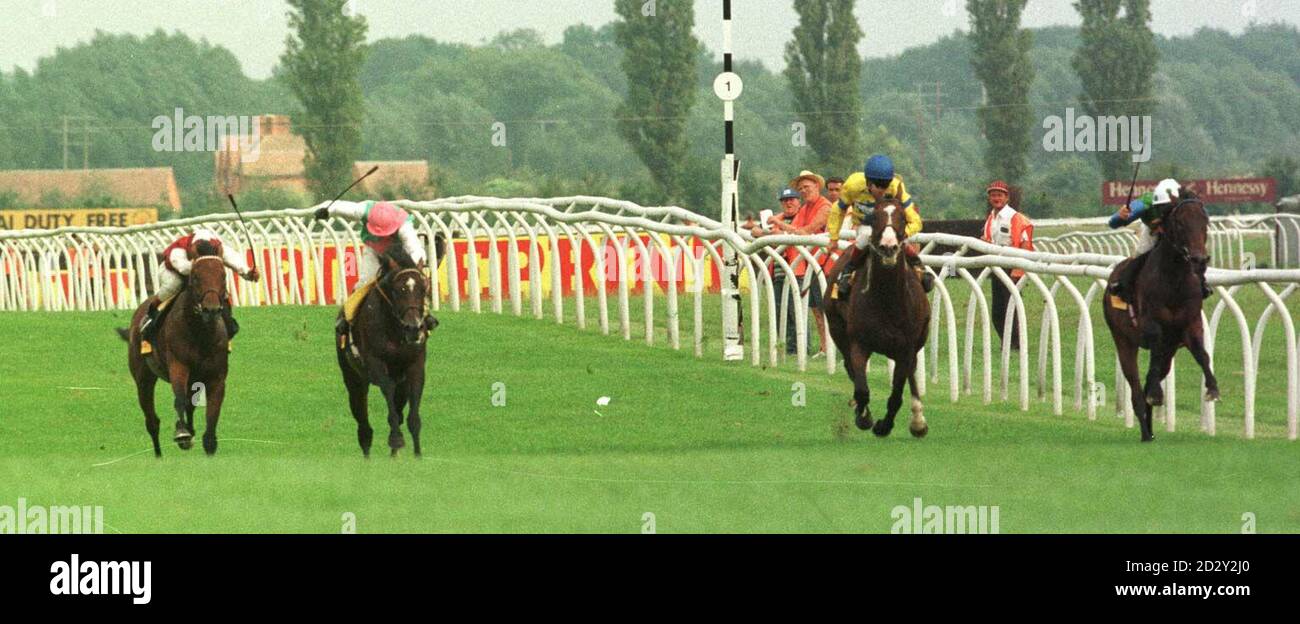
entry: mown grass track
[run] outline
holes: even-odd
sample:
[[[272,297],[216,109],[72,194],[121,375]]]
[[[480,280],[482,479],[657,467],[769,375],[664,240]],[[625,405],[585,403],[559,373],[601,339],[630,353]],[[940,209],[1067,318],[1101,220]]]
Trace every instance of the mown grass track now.
[[[884,441],[851,428],[848,381],[841,375],[721,363],[712,345],[702,360],[681,352],[538,320],[442,311],[431,349],[425,404],[425,458],[361,458],[330,343],[333,309],[284,307],[239,310],[245,330],[236,343],[217,457],[166,445],[162,461],[140,452],[149,446],[125,364],[125,346],[111,330],[126,323],[126,313],[0,314],[0,375],[0,504],[103,505],[108,530],[126,532],[338,532],[345,512],[355,514],[359,532],[638,532],[645,512],[654,512],[659,532],[888,532],[891,508],[922,498],[926,505],[999,505],[1002,532],[1238,532],[1245,512],[1255,513],[1260,532],[1300,531],[1300,447],[1282,438],[1284,395],[1276,383],[1260,385],[1260,440],[1239,439],[1239,408],[1221,406],[1218,438],[1199,433],[1191,403],[1199,378],[1180,356],[1180,429],[1143,446],[1107,406],[1094,423],[1071,411],[1057,417],[1040,401],[1027,413],[999,400],[985,407],[975,395],[955,405],[933,385],[926,404],[931,436],[914,441],[902,426]],[[874,412],[883,414],[884,365],[874,367]],[[1101,334],[1098,379],[1110,382],[1108,335]],[[806,383],[807,405],[791,405],[793,383]],[[491,405],[494,383],[506,384],[506,406]],[[170,439],[167,395],[160,387],[159,410]],[[1230,355],[1221,366],[1227,398],[1234,368]],[[1276,366],[1282,356],[1266,351],[1265,366]],[[372,393],[372,414],[383,414],[377,392]],[[606,408],[595,405],[600,395],[613,398]],[[1225,331],[1220,358],[1231,351]],[[375,417],[378,440],[387,425]]]

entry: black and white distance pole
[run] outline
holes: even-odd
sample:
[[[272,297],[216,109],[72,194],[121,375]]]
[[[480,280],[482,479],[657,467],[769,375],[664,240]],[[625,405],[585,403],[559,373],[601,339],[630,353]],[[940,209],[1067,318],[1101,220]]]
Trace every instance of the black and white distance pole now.
[[[721,190],[722,222],[727,231],[735,231],[739,222],[738,201],[738,180],[739,162],[735,155],[734,126],[734,102],[740,95],[743,89],[741,78],[733,72],[732,0],[723,0],[723,72],[715,80],[714,87],[715,93],[723,102],[725,131],[724,146],[724,157],[721,164]],[[723,244],[723,265],[720,269],[724,350],[724,360],[729,361],[743,360],[745,350],[740,341],[740,318],[739,263],[736,249]]]

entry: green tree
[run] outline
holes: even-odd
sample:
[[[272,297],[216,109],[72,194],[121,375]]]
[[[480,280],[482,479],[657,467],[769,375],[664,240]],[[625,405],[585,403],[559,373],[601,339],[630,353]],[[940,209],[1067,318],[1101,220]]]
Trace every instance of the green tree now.
[[[650,4],[640,0],[615,0],[615,9],[621,19],[615,26],[615,38],[623,53],[622,66],[628,85],[627,95],[617,112],[619,131],[650,172],[665,200],[674,203],[681,200],[689,145],[685,131],[689,114],[696,98],[696,62],[701,46],[692,33],[694,22],[694,5],[690,2],[662,2]]]
[[[293,125],[305,141],[309,151],[304,161],[309,189],[319,199],[330,195],[348,184],[353,164],[360,156],[362,143],[361,128],[365,110],[359,76],[365,59],[365,41],[367,26],[364,17],[345,15],[346,0],[287,0],[292,10],[288,14],[290,28],[296,33],[286,38],[286,51],[281,55],[282,75],[304,109]]]
[[[794,39],[787,43],[785,54],[787,65],[784,73],[789,83],[797,113],[802,117],[806,125],[808,142],[816,155],[815,161],[805,163],[812,167],[835,171],[851,170],[862,155],[859,150],[862,103],[858,93],[863,64],[856,48],[864,35],[853,14],[853,0],[795,0],[794,6],[799,16],[799,24],[794,30]]]
[[[988,96],[977,112],[987,137],[984,154],[985,167],[990,177],[1003,179],[1012,184],[1020,184],[1028,173],[1027,156],[1031,142],[1032,111],[1029,105],[1029,93],[1034,77],[1034,69],[1028,54],[1033,45],[1033,33],[1020,27],[1021,16],[1027,0],[968,0],[967,9],[971,20],[972,68],[983,85]]]
[[[1263,177],[1271,177],[1277,180],[1277,194],[1279,198],[1291,196],[1300,192],[1300,162],[1292,156],[1272,156],[1265,162],[1262,172]]]
[[[1082,107],[1087,114],[1093,116],[1149,115],[1155,108],[1155,101],[1152,97],[1152,79],[1160,56],[1150,27],[1151,15],[1148,0],[1076,0],[1073,5],[1081,16],[1080,43],[1070,63],[1082,82]],[[1132,164],[1128,153],[1111,150],[1096,152],[1106,179],[1122,179],[1128,177]]]

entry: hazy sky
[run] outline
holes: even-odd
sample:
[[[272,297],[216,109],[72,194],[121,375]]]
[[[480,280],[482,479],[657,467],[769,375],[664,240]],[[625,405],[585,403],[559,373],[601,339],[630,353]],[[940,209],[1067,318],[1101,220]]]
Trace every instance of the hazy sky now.
[[[268,76],[284,45],[286,4],[280,0],[0,0],[0,69],[11,71],[16,66],[32,70],[38,58],[52,54],[57,48],[88,40],[96,30],[145,34],[159,28],[183,32],[233,50],[248,74],[259,79]],[[614,20],[613,0],[353,0],[370,23],[370,40],[420,34],[444,41],[478,43],[506,29],[529,28],[538,30],[548,42],[558,42],[565,27],[580,22],[598,26]],[[965,0],[858,0],[856,13],[867,34],[861,51],[868,56],[882,56],[934,40],[966,26]],[[1300,0],[1152,0],[1154,30],[1165,35],[1185,35],[1205,25],[1238,32],[1252,21],[1300,23]],[[790,0],[734,0],[737,56],[760,59],[773,69],[783,66],[783,49],[797,20]],[[1030,27],[1079,23],[1069,0],[1030,0],[1024,22]],[[712,51],[721,47],[721,0],[697,0],[697,34]],[[661,3],[691,0],[656,0]]]

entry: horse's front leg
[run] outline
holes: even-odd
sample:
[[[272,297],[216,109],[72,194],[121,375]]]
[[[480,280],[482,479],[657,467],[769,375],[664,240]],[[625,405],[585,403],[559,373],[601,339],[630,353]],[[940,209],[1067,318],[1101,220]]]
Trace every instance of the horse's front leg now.
[[[193,428],[189,420],[193,407],[193,400],[189,386],[189,380],[190,372],[188,367],[182,363],[175,361],[169,362],[168,373],[169,379],[173,392],[173,405],[177,415],[176,431],[174,440],[183,451],[192,448],[193,436]]]
[[[1167,375],[1177,344],[1171,345],[1165,340],[1157,343],[1152,347],[1144,390],[1146,402],[1149,406],[1161,406],[1164,402],[1164,392],[1161,384]]]
[[[1209,355],[1205,348],[1202,326],[1199,322],[1188,328],[1184,337],[1187,347],[1204,373],[1206,393],[1203,400],[1210,401],[1218,401],[1220,396],[1217,379],[1212,370],[1212,366]]]
[[[909,424],[909,431],[915,437],[920,438],[925,437],[928,432],[928,424],[924,416],[923,409],[923,404],[917,388],[915,367],[907,378],[912,400],[911,405],[912,418]]]
[[[398,450],[405,446],[405,441],[400,428],[402,417],[399,401],[397,383],[389,372],[387,364],[380,359],[372,356],[367,358],[366,368],[369,374],[371,383],[379,387],[385,399],[388,410],[388,422],[390,427],[389,444],[392,456],[396,456]]]
[[[409,407],[407,419],[407,426],[413,441],[414,454],[418,459],[422,454],[420,438],[421,422],[420,409],[424,380],[424,357],[419,357],[415,363],[408,367],[405,375],[407,387],[406,395]]]
[[[226,384],[226,377],[222,375],[208,383],[206,390],[205,425],[205,430],[202,440],[205,453],[210,456],[214,455],[217,450],[217,427],[224,396]]]
[[[870,394],[865,369],[871,355],[861,344],[854,342],[849,345],[845,360],[845,367],[854,385],[854,401],[855,425],[861,430],[865,431],[872,428],[873,422],[869,406]]]
[[[903,388],[908,379],[914,371],[915,365],[915,356],[910,354],[895,361],[895,365],[890,396],[886,406],[887,410],[885,419],[876,422],[872,432],[879,437],[888,436],[892,430],[895,418],[902,404],[902,396]]]

